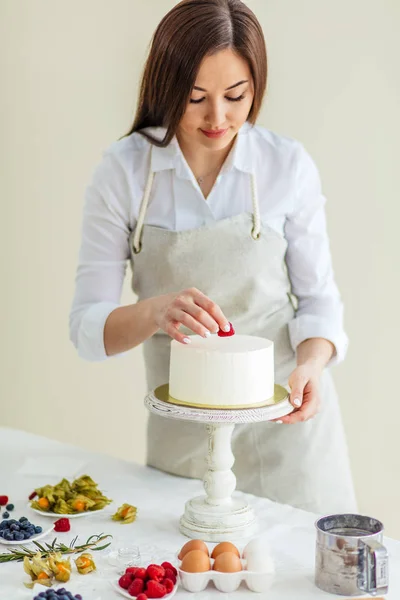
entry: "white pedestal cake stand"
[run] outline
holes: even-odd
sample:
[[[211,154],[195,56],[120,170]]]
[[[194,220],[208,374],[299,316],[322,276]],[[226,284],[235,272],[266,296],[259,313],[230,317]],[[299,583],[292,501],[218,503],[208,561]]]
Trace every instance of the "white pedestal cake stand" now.
[[[277,419],[292,412],[293,408],[289,401],[288,390],[275,384],[275,394],[270,404],[262,407],[230,410],[198,408],[174,404],[170,401],[168,383],[150,392],[145,399],[145,406],[153,413],[166,418],[205,423],[208,434],[208,445],[207,468],[203,481],[206,495],[196,497],[186,502],[185,511],[180,520],[180,531],[188,537],[214,542],[245,538],[254,534],[256,527],[256,519],[254,511],[242,497],[233,495],[236,485],[236,478],[231,469],[235,460],[231,447],[231,439],[235,424],[252,423]]]

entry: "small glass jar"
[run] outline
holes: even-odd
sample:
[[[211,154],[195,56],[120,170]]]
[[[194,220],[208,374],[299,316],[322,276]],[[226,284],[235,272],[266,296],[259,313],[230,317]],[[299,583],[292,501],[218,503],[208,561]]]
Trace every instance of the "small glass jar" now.
[[[121,547],[117,551],[116,558],[117,568],[121,574],[125,573],[126,568],[134,566],[140,566],[141,560],[141,556],[139,546],[135,545],[126,545]]]

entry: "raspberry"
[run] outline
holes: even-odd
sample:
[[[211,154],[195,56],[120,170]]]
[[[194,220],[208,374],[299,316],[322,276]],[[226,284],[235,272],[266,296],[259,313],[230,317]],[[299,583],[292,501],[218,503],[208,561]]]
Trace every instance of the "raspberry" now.
[[[143,567],[138,567],[135,572],[135,578],[139,578],[145,580],[147,576],[146,569]]]
[[[36,491],[34,491],[30,494],[29,499],[29,500],[33,500],[36,496],[37,495]]]
[[[148,600],[148,598],[145,593],[141,593],[137,596],[136,600]]]
[[[132,582],[131,578],[129,574],[124,574],[119,580],[119,585],[124,589],[128,589]]]
[[[165,579],[171,579],[175,585],[177,577],[175,573],[169,568],[165,568]]]
[[[167,594],[171,592],[174,588],[174,583],[171,579],[167,578],[165,578],[162,582],[163,585],[165,586]]]
[[[162,598],[167,593],[166,588],[166,587],[158,582],[153,580],[148,580],[147,585],[145,592],[148,598]]]
[[[65,532],[70,531],[70,523],[69,519],[65,518],[61,518],[54,523],[56,532]]]
[[[177,570],[170,562],[164,561],[166,562],[161,563],[161,566],[165,568],[163,569],[168,569],[172,570],[175,576],[177,575]],[[164,576],[167,577],[167,575]]]
[[[129,574],[133,576],[135,576],[137,569],[137,567],[130,567],[126,568],[125,574]]]
[[[128,588],[128,593],[132,596],[136,596],[141,593],[143,592],[145,584],[143,579],[135,578],[131,583]]]
[[[4,506],[8,504],[9,499],[7,495],[6,497],[4,494],[4,496],[0,496],[0,506]]]
[[[152,580],[159,582],[165,577],[165,568],[160,565],[155,564],[151,564],[146,568],[147,577]]]
[[[232,323],[229,323],[230,327],[230,331],[226,332],[220,329],[217,334],[220,337],[229,337],[234,335],[235,333]]]

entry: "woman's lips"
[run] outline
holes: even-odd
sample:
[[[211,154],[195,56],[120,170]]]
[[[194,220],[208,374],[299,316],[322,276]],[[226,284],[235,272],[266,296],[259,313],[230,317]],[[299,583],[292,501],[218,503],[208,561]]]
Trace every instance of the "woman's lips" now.
[[[219,138],[223,136],[228,130],[229,129],[216,130],[208,131],[210,130],[205,130],[201,129],[202,133],[208,137],[209,138]]]

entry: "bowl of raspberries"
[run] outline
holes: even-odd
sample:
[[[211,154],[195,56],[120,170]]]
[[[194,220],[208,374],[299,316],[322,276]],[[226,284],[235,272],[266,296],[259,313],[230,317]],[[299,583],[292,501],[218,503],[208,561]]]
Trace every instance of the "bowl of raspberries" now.
[[[136,600],[146,600],[156,598],[164,598],[166,600],[174,595],[178,586],[178,577],[177,570],[170,562],[164,562],[161,564],[151,564],[146,567],[128,567],[125,572],[113,586],[122,595],[128,598],[136,598]]]

